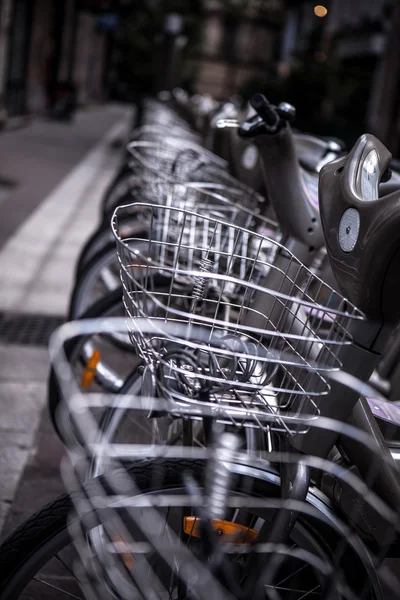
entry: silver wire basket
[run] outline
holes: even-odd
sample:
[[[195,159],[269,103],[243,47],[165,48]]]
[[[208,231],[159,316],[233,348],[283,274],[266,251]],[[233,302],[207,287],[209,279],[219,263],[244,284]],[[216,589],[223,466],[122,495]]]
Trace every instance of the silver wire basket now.
[[[159,142],[144,141],[134,141],[127,146],[132,158],[132,167],[146,184],[161,180],[176,183],[195,182],[210,183],[213,187],[219,185],[245,192],[259,202],[261,199],[259,194],[229,174],[227,162],[197,144],[192,144],[186,141],[182,144],[180,138],[166,138]]]
[[[193,143],[200,144],[200,136],[195,132],[180,126],[170,126],[168,127],[160,125],[148,125],[146,124],[134,130],[131,135],[131,142],[136,141],[161,142],[165,139],[177,138],[182,141],[187,141]]]
[[[319,400],[329,392],[329,384],[321,372],[340,368],[339,348],[352,342],[348,331],[352,321],[363,319],[361,312],[316,276],[277,241],[211,215],[205,216],[181,208],[148,205],[150,228],[146,240],[132,237],[124,240],[118,233],[118,223],[113,220],[126,312],[129,318],[131,340],[151,370],[152,378],[164,396],[178,401],[235,407],[247,412],[262,411],[279,416],[284,409],[295,420],[300,413],[317,416]],[[209,335],[220,340],[220,345],[192,345],[187,339],[143,336],[135,321],[143,318],[155,319],[162,323],[186,323],[203,328]],[[316,365],[304,375],[304,365]],[[288,364],[284,358],[285,353],[293,357]],[[290,432],[287,422],[283,425]]]
[[[188,128],[187,122],[178,115],[173,109],[158,101],[153,99],[148,99],[144,105],[144,110],[143,119],[146,124],[167,127],[171,127],[178,126],[184,128]]]
[[[68,416],[66,430],[67,454],[62,467],[62,475],[74,506],[69,519],[69,533],[78,558],[68,571],[74,570],[86,600],[114,597],[129,600],[133,598],[173,598],[184,589],[184,597],[205,600],[243,598],[243,581],[249,578],[254,564],[262,581],[262,597],[274,598],[311,596],[346,598],[350,600],[370,600],[374,582],[369,580],[372,566],[392,598],[400,598],[394,565],[384,565],[383,559],[400,531],[399,511],[388,507],[358,475],[336,461],[335,455],[326,460],[285,450],[269,438],[258,450],[244,448],[240,432],[228,431],[217,418],[222,414],[208,407],[172,403],[166,399],[133,395],[117,396],[94,393],[83,395],[77,388],[63,347],[70,339],[95,333],[106,335],[120,333],[126,325],[121,318],[67,323],[51,337],[50,352],[59,382],[63,388]],[[209,445],[205,447],[155,442],[149,436],[144,438],[137,424],[160,419],[178,420],[183,426],[199,421],[213,420]],[[319,489],[311,484],[306,497],[296,501],[280,484],[284,467],[299,465],[321,475],[322,484]],[[379,548],[368,548],[355,527],[372,509],[381,515],[382,525],[391,531]],[[331,481],[344,485],[360,501],[349,507],[348,514],[332,513]],[[97,412],[106,408],[130,426],[128,437],[118,437],[99,426]],[[338,432],[368,448],[369,436],[331,418],[310,426]],[[171,324],[152,324],[142,321],[139,327],[151,337],[154,330],[168,337],[174,329]],[[206,341],[201,330],[180,325],[179,335],[193,342]],[[363,383],[350,380],[349,389],[371,394],[370,404],[381,402],[378,394]],[[287,540],[283,534],[294,512],[299,524]],[[263,431],[268,431],[268,414],[254,420]],[[101,477],[87,478],[94,466]],[[246,597],[257,597],[255,583]],[[375,468],[385,461],[381,453],[376,458]],[[344,373],[342,384],[348,384]],[[264,592],[268,588],[276,595]]]
[[[257,194],[250,190],[248,195],[243,191],[222,186],[215,188],[196,183],[179,184],[160,181],[154,181],[151,185],[143,185],[136,190],[134,203],[117,207],[112,218],[111,226],[117,241],[126,237],[118,224],[129,214],[140,215],[143,230],[150,229],[161,240],[165,238],[171,239],[175,232],[179,232],[184,229],[186,235],[196,236],[205,234],[196,231],[195,222],[189,218],[189,211],[210,216],[249,229],[254,229],[279,241],[281,234],[280,229],[275,221],[261,215],[259,207],[249,208],[258,202]],[[166,211],[165,207],[181,208],[185,212]],[[220,238],[216,238],[215,243],[228,243]],[[160,205],[160,211],[156,210],[154,202]],[[188,253],[188,264],[192,264]]]

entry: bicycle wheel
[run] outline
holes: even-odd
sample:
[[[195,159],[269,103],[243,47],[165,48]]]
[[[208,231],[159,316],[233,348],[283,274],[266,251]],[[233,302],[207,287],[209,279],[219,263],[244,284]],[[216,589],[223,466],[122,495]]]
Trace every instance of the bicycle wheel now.
[[[132,185],[133,170],[128,165],[113,182],[104,197],[101,206],[101,213],[100,217],[103,221],[106,215],[119,203],[121,199],[129,195]]]
[[[132,170],[128,163],[124,163],[119,170],[107,188],[103,196],[101,207],[101,214],[105,213],[104,208],[108,203],[113,201],[113,198],[121,194],[121,191],[128,190],[127,183],[132,175]]]
[[[92,385],[96,385],[100,388],[109,392],[114,393],[121,389],[127,377],[141,362],[136,355],[133,347],[128,340],[118,339],[114,337],[107,337],[91,336],[87,338],[75,338],[64,348],[78,382],[81,381],[82,375],[95,350],[100,352],[100,359],[96,366],[96,370]],[[124,316],[124,307],[122,301],[122,288],[118,288],[94,304],[82,315],[82,319],[93,319],[106,316]],[[62,400],[62,395],[53,367],[50,372],[48,383],[48,406],[50,417],[56,432],[60,435],[56,417],[58,408]]]
[[[115,240],[110,225],[112,215],[111,214],[108,221],[102,223],[87,241],[80,254],[75,269],[75,281],[78,279],[83,270],[92,258]],[[143,225],[138,219],[136,215],[132,214],[121,221],[121,226],[126,233],[139,231],[143,231]]]
[[[68,320],[73,320],[80,317],[85,311],[97,301],[109,293],[120,287],[120,282],[118,264],[115,243],[112,242],[92,258],[81,273],[75,284],[71,297],[68,314]]]
[[[120,287],[120,277],[119,273],[120,269],[117,257],[117,252],[115,242],[111,242],[101,251],[92,258],[81,273],[79,278],[76,282],[71,298],[68,317],[68,320],[73,320],[79,317],[95,302],[109,293]],[[145,242],[139,243],[137,245],[138,252],[145,252],[149,243]],[[145,240],[147,236],[147,232],[141,232],[137,234]]]
[[[73,503],[73,496],[64,495],[45,507],[18,528],[0,547],[0,562],[2,566],[0,577],[0,600],[32,600],[37,597],[43,600],[59,599],[65,597],[84,599],[80,584],[74,575],[74,563],[78,558],[67,527]],[[307,502],[318,511],[318,518],[305,514],[298,518],[290,540],[293,548],[303,550],[326,564],[332,564],[338,545],[346,542],[334,529],[335,516],[331,513],[328,505],[310,491]],[[166,492],[179,495],[185,490],[183,474],[189,475],[202,492],[205,469],[204,461],[172,460],[145,462],[130,467],[129,472],[142,494],[156,494]],[[276,575],[276,579],[270,587],[275,588],[279,598],[290,600],[311,597],[322,597],[320,577],[309,564],[300,564],[299,560],[286,560]],[[348,543],[338,572],[354,592],[365,590],[362,600],[375,600],[380,597],[378,585],[361,558]],[[246,472],[238,479],[233,496],[245,497],[252,489],[252,497],[275,498],[280,494],[279,480],[273,471],[267,472],[248,467]],[[261,508],[252,508],[247,511],[248,518],[268,527],[274,517],[272,513]],[[164,511],[165,519],[169,526],[178,531],[182,526],[182,511],[178,514],[168,507]],[[153,570],[159,568],[160,578],[169,585],[176,584],[175,578],[167,577],[164,566],[154,562]],[[89,537],[93,527],[98,527],[97,519],[88,517],[95,512],[88,507],[85,520]],[[183,596],[175,589],[169,590],[164,598],[191,598],[190,593]],[[243,573],[243,564],[230,559],[232,568]],[[337,600],[346,597],[336,591],[328,597],[333,600]],[[86,484],[89,495],[91,486],[96,485],[96,481]],[[251,569],[251,561],[247,561],[244,566]],[[115,597],[106,593],[100,597],[108,598]],[[191,535],[187,543],[193,543]],[[149,586],[154,584],[149,578]]]
[[[127,379],[143,362],[137,355],[128,335],[120,335],[96,335],[85,337],[79,337],[69,341],[65,348],[65,351],[76,378],[78,385],[83,381],[83,377],[88,368],[93,369],[90,365],[95,358],[96,363],[90,384],[84,388],[88,391],[92,391],[95,385],[100,390],[114,394],[119,392]],[[118,288],[91,306],[78,319],[92,319],[109,316],[109,317],[124,316],[125,311],[122,299],[123,292],[122,288]],[[58,435],[62,437],[57,421],[57,412],[62,400],[62,395],[53,367],[50,372],[48,387],[48,407],[52,423]],[[162,294],[168,290],[169,282],[165,277],[160,276],[155,279],[156,290]]]

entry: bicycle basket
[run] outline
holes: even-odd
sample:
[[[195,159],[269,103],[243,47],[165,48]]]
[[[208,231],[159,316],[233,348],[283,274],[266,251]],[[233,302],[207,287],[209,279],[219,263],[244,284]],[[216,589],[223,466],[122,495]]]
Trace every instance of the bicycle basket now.
[[[388,506],[372,491],[373,475],[386,465],[382,453],[376,454],[368,484],[333,455],[327,460],[286,451],[274,443],[248,453],[239,432],[229,434],[218,419],[218,412],[208,407],[181,405],[153,397],[92,394],[84,395],[75,390],[67,359],[60,350],[64,343],[78,335],[119,333],[125,328],[124,321],[107,319],[66,324],[52,338],[50,352],[67,401],[69,436],[68,452],[62,471],[66,487],[72,491],[73,512],[69,519],[70,536],[79,557],[74,566],[87,599],[114,597],[123,598],[171,598],[184,587],[185,597],[203,599],[242,598],[245,591],[254,599],[261,581],[262,598],[268,597],[267,589],[299,598],[303,595],[369,600],[379,587],[378,578],[391,599],[399,596],[394,564],[383,562],[399,532],[399,511]],[[145,440],[132,431],[132,424],[157,419],[161,416],[178,422],[183,426],[201,421],[204,431],[209,418],[214,421],[208,446],[173,445]],[[297,499],[282,483],[286,466],[300,465],[321,475],[321,490],[310,485],[307,495]],[[131,425],[126,437],[116,438],[98,424],[97,411],[107,409]],[[370,442],[368,435],[336,421],[328,419],[321,429],[337,430],[367,449]],[[345,512],[333,512],[329,497],[336,501],[332,490],[343,489],[354,499]],[[373,514],[378,515],[380,527],[372,532],[378,540],[377,545],[366,545],[365,522]],[[193,342],[200,342],[203,332],[185,325],[178,334]],[[167,337],[173,333],[173,324],[159,324],[155,327]],[[91,481],[87,476],[95,462],[102,476]],[[148,322],[142,321],[138,326],[150,336],[154,334]],[[260,417],[259,424],[267,429],[267,421]],[[359,389],[365,391],[365,385],[358,381]],[[322,427],[317,421],[309,426]]]
[[[286,409],[295,417],[300,414],[318,415],[318,399],[329,392],[329,385],[320,372],[339,368],[338,348],[352,342],[347,330],[352,320],[364,318],[361,313],[315,275],[276,241],[212,216],[205,216],[179,208],[148,205],[150,226],[145,252],[137,252],[139,238],[122,239],[116,235],[126,311],[131,327],[131,338],[138,351],[152,367],[154,376],[163,394],[180,401],[206,402],[241,406],[245,411],[261,405],[274,414]],[[219,336],[223,347],[193,348],[187,351],[187,340],[156,338],[150,343],[135,325],[135,320],[145,317],[163,322],[188,323],[206,328],[210,335]],[[296,370],[315,363],[317,369],[306,374]],[[286,353],[297,358],[288,365],[284,359]],[[174,227],[165,226],[172,219]]]
[[[230,188],[241,190],[249,194],[255,195],[254,191],[229,174],[227,170],[227,162],[196,144],[183,143],[177,138],[167,138],[159,142],[139,141],[128,144],[128,150],[132,156],[132,166],[146,183],[161,179],[165,181],[182,182],[194,181],[224,185]]]
[[[174,233],[182,229],[182,214],[174,211],[165,211],[163,207],[174,207],[202,214],[212,215],[217,218],[230,223],[240,225],[246,228],[254,228],[275,239],[280,239],[281,234],[276,222],[260,215],[260,208],[249,208],[258,202],[258,195],[251,191],[248,196],[242,191],[221,186],[217,189],[204,187],[200,184],[187,183],[183,184],[177,184],[157,181],[150,185],[145,185],[140,188],[135,195],[137,201],[128,205],[119,206],[114,213],[111,225],[117,241],[121,239],[121,232],[118,223],[130,213],[140,215],[143,223],[148,222],[150,229],[156,228],[159,236],[169,236],[171,240]],[[190,236],[196,235],[195,224],[188,221],[184,228],[187,233],[191,230]],[[155,200],[160,206],[160,210],[156,210],[154,204]]]
[[[143,125],[132,132],[130,140],[133,141],[161,142],[166,139],[172,144],[175,138],[179,139],[182,142],[186,141],[190,143],[200,144],[200,139],[199,135],[192,131],[185,129],[180,126],[167,126],[169,127],[158,125]],[[221,164],[223,167],[223,163],[221,160]]]
[[[172,109],[156,100],[149,100],[145,102],[143,117],[143,120],[146,124],[158,126],[170,127],[179,126],[183,128],[188,128],[188,123],[183,119]]]

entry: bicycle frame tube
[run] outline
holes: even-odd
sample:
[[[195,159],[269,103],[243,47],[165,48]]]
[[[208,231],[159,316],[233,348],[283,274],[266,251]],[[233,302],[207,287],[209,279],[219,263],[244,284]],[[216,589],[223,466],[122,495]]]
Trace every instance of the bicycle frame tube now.
[[[323,400],[322,412],[323,416],[350,423],[371,436],[371,446],[367,449],[344,437],[339,437],[336,433],[311,429],[308,433],[291,437],[291,447],[307,454],[316,455],[325,458],[336,444],[340,446],[350,464],[358,469],[364,479],[371,475],[371,465],[376,464],[376,456],[385,452],[388,463],[391,459],[390,452],[367,402],[360,398],[358,391],[348,390],[343,398],[343,386],[332,380],[330,393]],[[381,357],[380,350],[386,340],[381,340],[377,351],[370,350],[379,335],[380,328],[361,321],[351,333],[358,344],[343,346],[337,354],[346,371],[360,379],[367,382]],[[263,286],[290,294],[292,285],[289,279],[284,277],[284,273],[290,273],[290,279],[295,280],[301,268],[297,262],[291,261],[290,255],[283,253],[277,257],[273,267],[264,278]],[[393,468],[387,463],[377,472],[371,485],[390,506],[397,508],[400,504],[400,481],[394,475],[395,463],[392,459]],[[253,306],[262,314],[269,314],[271,323],[276,327],[284,327],[285,309],[271,298],[266,307],[266,298],[256,295]],[[304,259],[310,258],[304,245],[296,242],[292,249]],[[318,348],[316,344],[314,358],[323,361],[323,355],[318,357]],[[296,327],[296,322],[291,322],[291,330]],[[389,335],[384,331],[383,339]],[[256,323],[245,323],[251,325],[256,326]],[[253,317],[251,320],[257,321],[257,317]],[[291,479],[297,476],[293,473]]]
[[[290,126],[287,125],[275,135],[261,135],[255,138],[255,142],[259,150],[264,179],[268,197],[272,204],[284,233],[302,242],[310,248],[316,249],[324,246],[324,238],[321,226],[318,208],[312,204],[302,178],[294,141]]]
[[[266,289],[275,290],[290,295],[293,291],[293,282],[298,280],[299,274],[304,266],[293,260],[290,254],[281,251],[275,260],[268,272],[259,284]],[[286,309],[276,302],[273,296],[268,297],[264,294],[255,293],[252,307],[260,314],[246,315],[246,326],[258,327],[260,322],[265,322],[265,315],[268,315],[268,319],[276,329],[283,327]],[[312,265],[315,255],[303,244],[291,238],[291,239],[284,241],[284,246],[290,249],[294,256],[300,260],[303,265],[308,266]]]
[[[279,254],[261,283],[265,288],[275,290],[288,295],[293,294],[293,282],[297,282],[304,264],[312,264],[315,255],[309,251],[308,247],[294,239],[286,240],[285,246],[289,245],[292,252],[301,262],[294,261],[290,254],[283,251]],[[278,330],[284,330],[287,316],[287,308],[277,302],[273,295],[268,296],[256,292],[252,307],[258,312],[246,315],[245,325],[256,327],[260,326],[260,320],[265,322],[263,315],[268,315],[269,322]],[[304,501],[308,491],[310,479],[310,472],[300,463],[287,468],[283,468],[281,475],[282,479],[282,490],[285,497]],[[296,515],[289,513],[281,521],[279,530],[281,535],[284,531],[287,538],[296,521]],[[302,334],[304,325],[295,318],[291,320],[290,328],[291,332]],[[297,350],[301,355],[302,349],[302,341],[297,343]]]
[[[350,417],[347,422],[370,435],[371,443],[369,447],[361,447],[356,441],[343,436],[339,437],[338,444],[343,450],[351,464],[356,466],[365,481],[369,484],[368,479],[374,478],[370,486],[386,501],[388,505],[397,510],[400,505],[400,476],[396,477],[395,470],[396,464],[385,441],[368,404],[364,398],[360,398],[356,404]],[[383,455],[387,460],[392,457],[392,466],[380,460],[377,465],[377,452],[379,452],[378,456]],[[373,467],[376,466],[375,473]]]
[[[380,359],[380,354],[372,351],[355,341],[352,345],[344,345],[338,349],[337,358],[343,366],[343,370],[363,382],[367,382]],[[320,401],[320,416],[331,418],[345,423],[350,417],[359,399],[359,391],[346,389],[345,395],[342,385],[335,381],[330,381],[330,392]],[[304,435],[297,435],[292,438],[293,447],[308,454],[326,457],[337,441],[338,435],[334,432],[330,435],[326,432],[321,432],[317,428]],[[324,361],[324,348],[321,354],[316,354],[312,357],[323,365]],[[366,324],[362,322],[357,324],[354,330]],[[353,339],[358,339],[350,329],[349,333],[353,335]]]

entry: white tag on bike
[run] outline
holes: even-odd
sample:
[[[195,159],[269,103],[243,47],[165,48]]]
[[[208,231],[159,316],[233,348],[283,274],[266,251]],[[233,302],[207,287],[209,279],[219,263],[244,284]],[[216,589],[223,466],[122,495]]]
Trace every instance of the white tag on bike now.
[[[242,157],[242,166],[247,169],[251,170],[255,168],[258,162],[259,154],[257,147],[254,145],[248,145],[244,151]]]

